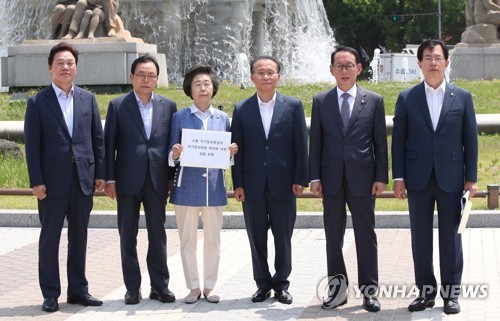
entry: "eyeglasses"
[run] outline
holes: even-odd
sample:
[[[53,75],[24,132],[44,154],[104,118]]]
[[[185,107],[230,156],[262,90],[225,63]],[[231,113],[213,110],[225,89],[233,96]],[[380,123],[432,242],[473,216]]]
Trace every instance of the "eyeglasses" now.
[[[424,62],[428,63],[432,63],[433,61],[438,64],[443,62],[444,60],[444,58],[440,56],[435,57],[431,57],[429,56],[423,59]]]
[[[338,71],[342,71],[344,68],[347,71],[352,71],[356,66],[355,64],[349,63],[350,64],[343,65],[339,64],[335,64],[333,67]]]
[[[138,74],[134,74],[135,78],[136,76],[139,81],[145,81],[143,80],[150,81],[155,81],[159,78],[158,77],[157,75],[152,75]]]

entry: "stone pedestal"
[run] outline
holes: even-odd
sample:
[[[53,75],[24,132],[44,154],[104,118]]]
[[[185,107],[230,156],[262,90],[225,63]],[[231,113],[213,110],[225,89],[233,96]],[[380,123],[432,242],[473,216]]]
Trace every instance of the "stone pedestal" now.
[[[158,87],[168,87],[168,82],[166,60],[165,55],[157,52],[156,45],[143,43],[142,39],[134,38],[129,39],[121,38],[96,38],[94,39],[83,39],[66,41],[75,47],[79,52],[79,57],[77,73],[75,80],[75,84],[100,91],[119,91],[131,86],[129,78],[131,64],[136,58],[145,54],[151,54],[157,58],[160,68]],[[51,48],[62,40],[27,40],[20,45],[8,47],[8,57],[2,57],[1,80],[1,85],[17,88],[43,87],[49,85],[51,80],[48,70],[48,56]]]
[[[461,79],[474,80],[485,80],[500,79],[500,64],[498,63],[500,60],[500,43],[471,44],[465,43],[459,43],[450,51],[451,71],[450,76],[451,80]]]

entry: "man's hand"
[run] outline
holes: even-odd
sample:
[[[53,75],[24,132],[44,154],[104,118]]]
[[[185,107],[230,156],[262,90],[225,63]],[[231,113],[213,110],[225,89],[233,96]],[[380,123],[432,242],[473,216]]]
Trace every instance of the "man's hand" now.
[[[113,183],[107,183],[104,189],[105,194],[109,197],[114,200],[116,199],[116,185],[113,181]]]
[[[32,194],[38,198],[40,200],[41,200],[45,199],[47,195],[46,194],[46,186],[44,185],[37,185],[39,186],[34,186],[32,189]]]
[[[395,180],[394,182],[393,191],[396,198],[401,199],[405,199],[407,196],[405,186],[405,182],[401,180]]]
[[[105,180],[101,179],[96,179],[95,182],[95,187],[96,191],[101,192],[99,191],[103,191],[106,185],[106,184]]]
[[[297,184],[293,184],[292,187],[293,192],[296,197],[298,197],[303,193],[304,187],[304,186]]]
[[[386,190],[386,184],[382,182],[374,182],[372,186],[372,195],[378,196],[383,192]]]
[[[468,191],[470,192],[469,196],[469,200],[473,198],[473,197],[477,191],[477,186],[475,182],[470,181],[466,181],[464,187],[464,191]]]
[[[234,156],[238,151],[238,145],[235,143],[231,143],[229,147],[230,155],[230,157]]]
[[[234,190],[234,196],[235,198],[238,202],[245,201],[245,193],[243,188],[241,187],[239,187]]]
[[[313,181],[315,182],[311,182],[310,189],[311,192],[316,196],[322,198],[323,196],[322,185],[320,181]]]

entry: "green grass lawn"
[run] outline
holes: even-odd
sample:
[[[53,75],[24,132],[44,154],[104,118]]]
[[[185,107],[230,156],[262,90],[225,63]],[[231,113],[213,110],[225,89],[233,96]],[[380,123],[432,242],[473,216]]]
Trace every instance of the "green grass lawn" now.
[[[494,135],[479,135],[479,143],[478,188],[485,191],[488,184],[500,184],[500,134]],[[473,93],[476,112],[484,114],[500,113],[500,99],[498,93],[500,86],[500,80],[492,81],[459,81],[455,83],[459,86],[467,89]],[[12,159],[0,157],[0,188],[29,188],[28,176],[24,159]],[[332,84],[321,83],[319,84],[288,84],[280,86],[278,90],[282,93],[300,98],[303,102],[306,116],[310,116],[312,99],[313,95],[332,88]],[[231,115],[233,106],[236,102],[253,94],[254,88],[241,89],[238,87],[222,83],[216,96],[213,100],[213,106],[222,105],[227,113]],[[373,84],[362,80],[359,85],[378,92],[384,96],[386,108],[386,115],[392,115],[397,96],[400,91],[411,86],[416,83],[387,83]],[[10,95],[6,93],[0,93],[0,120],[23,120],[25,108],[24,104],[20,103],[9,105]],[[0,208],[21,209],[36,209],[36,199],[31,196],[0,196]],[[191,104],[191,99],[185,95],[181,88],[171,88],[158,89],[159,93],[176,101],[179,109],[185,108]],[[376,207],[377,211],[388,210],[407,210],[407,202],[393,199],[378,199]],[[298,211],[322,211],[321,199],[298,199]],[[116,202],[105,197],[94,197],[94,210],[116,210]],[[98,94],[97,98],[102,118],[104,118],[109,100],[119,95],[117,94]],[[226,211],[241,211],[241,204],[230,198]],[[485,199],[475,199],[473,209],[487,209]],[[233,189],[228,170],[227,182],[228,190]],[[392,183],[388,183],[388,190],[392,190]],[[173,210],[170,204],[167,210]],[[391,137],[388,137],[390,146]],[[29,93],[34,94],[35,90]]]
[[[500,96],[498,92],[500,88],[500,80],[486,81],[465,81],[461,80],[456,82],[457,85],[471,91],[474,101],[476,113],[485,114],[500,113]],[[312,99],[315,94],[331,89],[334,85],[329,83],[318,83],[314,84],[285,84],[279,86],[278,91],[284,94],[296,97],[302,100],[304,107],[306,116],[311,116],[311,111]],[[216,96],[213,100],[213,107],[223,106],[224,111],[231,115],[233,107],[235,103],[254,94],[256,90],[252,87],[241,89],[238,86],[222,83]],[[379,93],[384,97],[386,115],[393,115],[395,105],[399,92],[416,84],[417,83],[388,82],[376,84],[370,83],[366,81],[360,81],[359,85]],[[25,106],[21,103],[17,103],[12,106],[9,105],[10,95],[6,93],[0,93],[0,120],[21,120],[24,118]],[[161,88],[156,91],[160,94],[166,96],[176,101],[179,110],[191,106],[192,100],[186,96],[181,88],[175,87]],[[97,94],[97,99],[102,119],[104,120],[109,101],[113,98],[121,94]],[[32,90],[29,94],[31,95],[37,92]]]

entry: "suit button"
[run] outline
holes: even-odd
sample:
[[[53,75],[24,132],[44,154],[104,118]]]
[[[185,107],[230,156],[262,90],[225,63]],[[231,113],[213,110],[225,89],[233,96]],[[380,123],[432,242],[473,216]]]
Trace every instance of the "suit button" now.
[[[263,162],[263,166],[266,166],[266,162]]]
[[[204,177],[207,177],[207,174],[205,173],[201,175]]]
[[[268,150],[269,150],[269,146],[266,146],[265,149]]]

